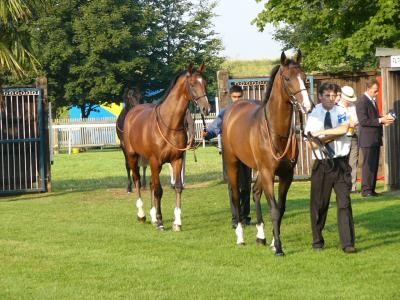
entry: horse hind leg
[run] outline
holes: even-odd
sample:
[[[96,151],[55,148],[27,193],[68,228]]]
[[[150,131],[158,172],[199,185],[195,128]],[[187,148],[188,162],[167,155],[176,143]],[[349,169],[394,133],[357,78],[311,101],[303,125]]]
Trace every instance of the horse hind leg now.
[[[125,160],[125,164],[127,175],[127,193],[131,193],[132,191],[132,183],[133,185],[131,174],[131,169],[129,165],[128,158],[125,150],[124,147],[121,146],[121,148],[123,152]]]
[[[132,174],[138,199],[137,198],[136,204],[137,210],[138,208],[137,214],[137,218],[140,223],[145,223],[146,219],[146,217],[144,209],[144,204],[141,198],[141,197],[140,176],[138,164],[138,159],[137,155],[130,155],[128,158],[129,165],[132,171]]]
[[[233,207],[234,215],[234,221],[237,226],[235,230],[235,233],[237,237],[237,245],[245,245],[243,227],[240,221],[240,207],[239,198],[240,196],[238,183],[238,160],[233,162],[226,162],[228,179],[228,184],[229,192]]]
[[[262,216],[261,204],[260,202],[262,194],[262,188],[260,176],[257,176],[256,181],[253,186],[253,199],[255,203],[256,214],[257,220],[256,229],[257,227],[256,241],[257,245],[261,245],[265,246],[266,245],[266,241],[264,229],[264,222]]]

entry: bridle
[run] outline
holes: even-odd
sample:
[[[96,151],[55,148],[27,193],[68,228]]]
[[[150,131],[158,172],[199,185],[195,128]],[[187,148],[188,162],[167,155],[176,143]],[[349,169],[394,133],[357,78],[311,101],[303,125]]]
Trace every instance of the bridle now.
[[[176,150],[180,151],[193,150],[193,151],[199,147],[201,143],[199,141],[198,145],[192,146],[192,141],[189,141],[187,147],[183,148],[179,148],[169,141],[162,132],[159,124],[159,120],[161,120],[161,123],[169,130],[178,131],[182,131],[186,130],[185,126],[178,128],[177,129],[168,127],[168,126],[164,121],[161,116],[159,110],[160,104],[158,104],[155,109],[156,113],[156,122],[157,128],[161,136],[168,145],[169,145]],[[204,97],[207,97],[207,94],[205,92],[203,95],[199,96],[196,97],[195,93],[193,91],[193,87],[190,85],[189,80],[189,76],[191,76],[187,74],[186,77],[186,89],[189,96],[189,101],[193,101],[194,105],[195,103],[196,108],[199,107],[198,102],[198,100]],[[203,130],[205,130],[206,126],[205,119],[203,114],[201,114],[203,123]],[[195,123],[195,119],[194,117],[194,121]]]
[[[307,89],[301,89],[293,93],[287,85],[285,81],[290,81],[291,79],[284,76],[282,68],[279,73],[284,90],[286,94],[289,98],[290,103],[292,106],[292,114],[290,120],[291,124],[287,141],[285,148],[282,154],[278,155],[275,147],[273,144],[272,140],[267,116],[266,105],[264,105],[264,114],[266,122],[266,128],[268,141],[271,149],[271,153],[274,159],[278,161],[285,157],[291,145],[292,145],[292,154],[290,160],[293,164],[296,160],[295,153],[295,148],[297,144],[296,135],[295,137],[296,129],[296,113],[299,112],[300,129],[304,136],[303,125],[303,120],[302,115],[301,108],[295,96],[303,91],[307,91]],[[314,107],[316,105],[309,99]]]

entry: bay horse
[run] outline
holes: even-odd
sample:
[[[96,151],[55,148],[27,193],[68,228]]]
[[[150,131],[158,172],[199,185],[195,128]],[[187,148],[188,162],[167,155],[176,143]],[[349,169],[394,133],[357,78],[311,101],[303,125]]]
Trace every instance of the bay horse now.
[[[145,222],[146,218],[141,197],[140,176],[138,169],[138,160],[140,155],[148,159],[151,171],[151,181],[150,186],[152,207],[150,211],[151,222],[156,225],[159,230],[164,230],[161,209],[161,200],[163,192],[159,176],[163,163],[171,162],[175,179],[176,206],[174,212],[173,231],[181,231],[181,195],[182,191],[181,170],[184,151],[188,149],[186,129],[184,127],[184,119],[190,100],[199,106],[202,115],[209,115],[210,107],[206,92],[206,81],[203,76],[204,64],[197,70],[189,67],[187,71],[181,72],[172,82],[160,104],[142,104],[129,111],[125,119],[123,134],[128,163],[132,171],[137,197],[136,206],[138,210],[137,215],[139,222]]]
[[[129,111],[137,105],[139,105],[142,98],[142,95],[138,89],[127,86],[124,90],[122,97],[125,103],[125,105],[118,117],[116,123],[117,135],[120,141],[120,146],[123,152],[125,160],[125,165],[127,173],[127,191],[128,193],[132,192],[132,184],[131,171],[127,159],[123,137],[123,127],[126,116]],[[142,167],[143,174],[142,179],[142,187],[145,188],[147,184],[146,179],[146,171],[148,164],[147,158],[140,157],[138,162],[139,168]]]
[[[262,216],[260,201],[262,190],[265,194],[270,208],[270,214],[273,227],[273,236],[276,256],[284,256],[280,238],[280,225],[285,210],[286,196],[293,179],[294,169],[298,155],[298,151],[294,121],[298,109],[305,113],[311,110],[312,103],[309,98],[305,84],[306,76],[300,66],[302,56],[300,51],[298,51],[296,60],[288,59],[282,51],[280,62],[272,71],[269,84],[263,102],[255,101],[238,101],[228,108],[224,116],[222,138],[224,150],[223,155],[226,164],[228,178],[232,191],[232,197],[235,210],[235,221],[238,225],[235,231],[238,245],[244,244],[243,226],[239,221],[238,165],[239,161],[252,168],[258,170],[258,175],[253,188],[253,197],[255,202],[257,219],[257,243],[265,245],[264,222]],[[276,174],[279,178],[278,203],[274,194],[274,180]]]

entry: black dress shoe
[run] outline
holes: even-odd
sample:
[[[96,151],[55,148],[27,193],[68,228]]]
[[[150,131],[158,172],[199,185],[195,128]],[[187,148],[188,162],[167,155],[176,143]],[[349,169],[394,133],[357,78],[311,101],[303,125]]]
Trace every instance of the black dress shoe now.
[[[373,192],[370,194],[375,197],[381,196],[382,194],[381,193]]]
[[[349,246],[347,248],[346,246],[343,250],[344,252],[350,254],[357,253],[357,249],[355,247]]]

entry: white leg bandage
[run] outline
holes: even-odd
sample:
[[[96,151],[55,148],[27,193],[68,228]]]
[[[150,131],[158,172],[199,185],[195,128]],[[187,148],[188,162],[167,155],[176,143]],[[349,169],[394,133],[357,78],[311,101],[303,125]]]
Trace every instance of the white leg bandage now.
[[[273,237],[271,244],[270,245],[270,246],[272,250],[275,250],[274,239]]]
[[[265,240],[264,225],[264,223],[261,223],[259,226],[257,223],[256,227],[257,229],[257,233],[256,237],[259,239]]]
[[[237,236],[237,243],[238,245],[243,244],[244,244],[244,235],[242,225],[241,223],[238,223],[238,225],[235,231],[235,232]]]
[[[175,218],[174,223],[176,225],[182,225],[181,222],[181,209],[177,207],[174,210],[174,214]]]
[[[154,207],[152,207],[150,211],[151,223],[155,224],[157,222],[156,215],[156,208]]]
[[[143,202],[140,197],[136,202],[136,206],[138,210],[137,216],[140,218],[142,218],[146,215],[145,214],[143,207]]]

